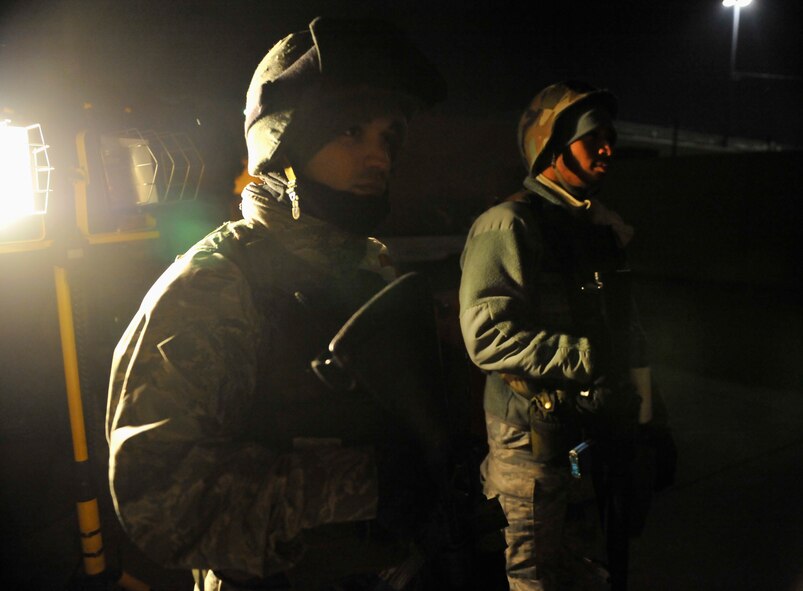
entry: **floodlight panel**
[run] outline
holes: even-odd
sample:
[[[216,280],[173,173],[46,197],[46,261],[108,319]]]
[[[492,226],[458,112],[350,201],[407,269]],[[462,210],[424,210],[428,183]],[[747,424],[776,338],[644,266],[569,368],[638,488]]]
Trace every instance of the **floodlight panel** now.
[[[133,138],[130,131],[127,136],[101,136],[101,157],[105,173],[109,198],[114,206],[124,208],[160,202],[155,182],[158,169],[158,163],[155,158],[147,140],[141,137],[139,133]]]
[[[158,165],[146,140],[133,140],[125,138],[119,138],[120,142],[128,148],[130,160],[130,176],[135,187],[137,198],[137,204],[144,204],[160,201],[155,185],[156,169]]]
[[[32,155],[27,128],[0,124],[0,226],[4,226],[22,217],[39,213],[36,208],[36,202],[33,182]]]

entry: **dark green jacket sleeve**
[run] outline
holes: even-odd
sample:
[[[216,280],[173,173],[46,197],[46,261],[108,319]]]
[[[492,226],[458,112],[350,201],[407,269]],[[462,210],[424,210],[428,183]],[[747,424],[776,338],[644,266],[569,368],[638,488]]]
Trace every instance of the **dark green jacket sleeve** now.
[[[460,289],[460,325],[467,350],[474,363],[483,370],[509,373],[520,377],[537,379],[546,378],[586,383],[590,381],[593,370],[593,351],[587,338],[563,332],[542,308],[550,294],[544,293],[541,269],[543,250],[538,226],[526,204],[509,202],[491,208],[478,218],[470,230],[461,260],[462,274]]]
[[[307,452],[282,453],[243,441],[240,431],[254,394],[260,319],[241,269],[220,255],[200,250],[189,253],[169,268],[151,290],[114,352],[107,412],[107,434],[110,447],[110,481],[115,507],[123,526],[135,543],[159,562],[170,566],[237,570],[257,576],[285,570],[300,558],[303,548],[301,531],[323,524],[374,518],[377,502],[375,464],[370,449],[332,448]]]

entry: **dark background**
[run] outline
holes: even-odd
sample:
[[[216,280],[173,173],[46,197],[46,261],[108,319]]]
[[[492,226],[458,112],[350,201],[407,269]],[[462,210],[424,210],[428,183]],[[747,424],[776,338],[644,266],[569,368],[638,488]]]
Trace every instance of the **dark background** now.
[[[55,170],[48,229],[59,241],[52,250],[0,255],[0,503],[2,507],[2,571],[14,589],[60,589],[80,567],[74,514],[70,444],[52,278],[52,263],[63,262],[64,243],[84,247],[83,257],[70,265],[87,422],[103,515],[109,563],[165,588],[181,588],[187,577],[157,567],[128,545],[117,527],[105,486],[104,404],[111,351],[150,283],[174,256],[228,216],[232,182],[241,170],[243,98],[254,67],[274,42],[319,14],[383,17],[405,29],[441,68],[449,84],[449,99],[415,122],[392,189],[393,214],[383,230],[404,249],[406,236],[422,239],[418,253],[400,259],[402,266],[427,272],[451,315],[459,272],[456,251],[474,214],[518,186],[522,172],[513,139],[518,114],[539,88],[560,79],[579,78],[612,90],[619,98],[621,120],[801,146],[801,3],[756,0],[741,12],[737,70],[782,77],[730,79],[731,12],[715,0],[687,2],[354,2],[33,0],[0,4],[0,108],[5,119],[42,122]],[[711,588],[796,590],[801,588],[803,452],[803,356],[799,240],[803,169],[799,151],[626,156],[624,149],[605,186],[604,198],[637,228],[631,255],[643,319],[681,453],[678,484],[657,499],[645,535],[634,544],[633,588],[646,590]],[[107,134],[130,128],[188,132],[201,150],[207,167],[197,203],[158,212],[160,240],[91,248],[70,234],[75,132],[88,127]],[[431,235],[454,236],[447,247]]]
[[[450,85],[450,98],[441,109],[482,114],[521,109],[538,89],[559,79],[580,78],[610,89],[621,98],[621,119],[758,138],[800,145],[801,123],[801,5],[793,0],[757,0],[741,10],[737,70],[794,77],[798,80],[771,80],[748,78],[733,83],[729,77],[732,13],[717,1],[639,2],[426,2],[419,0],[375,0],[370,2],[243,0],[229,2],[133,0],[126,2],[32,0],[24,2],[5,1],[0,16],[0,104],[25,112],[58,112],[91,101],[97,110],[119,111],[124,106],[134,107],[134,118],[174,126],[193,124],[197,116],[204,125],[217,125],[217,118],[240,120],[245,89],[256,64],[273,43],[291,31],[300,30],[317,14],[378,17],[392,20],[407,31],[442,69]]]
[[[235,0],[231,2],[193,1],[5,0],[0,11],[0,107],[18,120],[42,122],[53,147],[68,143],[77,130],[92,124],[111,130],[132,128],[190,132],[206,157],[205,191],[211,200],[230,192],[230,179],[238,174],[245,148],[241,130],[245,92],[255,65],[272,45],[289,32],[304,29],[315,15],[378,17],[392,20],[409,33],[443,71],[449,86],[449,98],[434,113],[468,118],[475,123],[504,115],[511,124],[538,89],[561,79],[578,78],[611,90],[619,97],[621,120],[698,131],[728,137],[743,137],[801,147],[803,81],[800,3],[792,0],[757,0],[741,11],[736,69],[785,78],[730,78],[732,12],[716,0],[667,2],[426,2],[422,0],[324,1]]]

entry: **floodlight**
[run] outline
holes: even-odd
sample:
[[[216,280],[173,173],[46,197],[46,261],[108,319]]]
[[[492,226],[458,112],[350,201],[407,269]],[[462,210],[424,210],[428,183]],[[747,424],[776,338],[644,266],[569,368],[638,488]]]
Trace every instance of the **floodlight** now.
[[[109,200],[114,207],[123,208],[159,202],[159,196],[156,187],[156,177],[158,170],[158,163],[148,141],[137,133],[136,135],[120,136],[104,136],[100,137],[101,155]]]
[[[51,169],[47,152],[48,146],[44,143],[41,128],[38,124],[26,126],[13,126],[7,121],[0,121],[0,227],[6,226],[22,218],[46,213],[48,196],[50,191],[50,175]]]
[[[114,134],[102,135],[88,131],[81,131],[76,138],[79,164],[75,181],[76,219],[80,232],[92,244],[152,239],[159,237],[154,213],[161,208],[177,202],[196,200],[204,170],[204,164],[200,154],[188,136],[182,133],[161,133],[128,129]]]
[[[723,0],[722,2],[723,6],[728,7],[735,7],[739,8],[748,6],[753,0]]]
[[[148,206],[196,199],[204,169],[204,163],[191,139],[185,133],[160,133],[130,129],[113,136],[101,136],[101,156],[109,202],[113,207],[125,209],[135,206]]]
[[[196,200],[205,166],[202,157],[188,135],[184,133],[160,133],[152,131],[145,131],[140,135],[148,141],[159,164],[157,179],[157,185],[159,189],[158,203],[170,203],[181,201]]]

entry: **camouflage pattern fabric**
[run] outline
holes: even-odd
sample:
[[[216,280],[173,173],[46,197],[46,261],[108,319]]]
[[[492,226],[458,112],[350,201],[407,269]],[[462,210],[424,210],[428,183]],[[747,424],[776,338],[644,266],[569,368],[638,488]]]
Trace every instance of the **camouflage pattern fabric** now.
[[[263,334],[262,315],[241,266],[235,259],[238,241],[270,235],[327,274],[358,268],[388,275],[381,243],[357,239],[308,216],[292,222],[288,211],[278,206],[271,208],[246,196],[246,220],[225,224],[177,260],[152,287],[114,352],[107,408],[107,436],[110,447],[110,484],[115,507],[124,529],[135,543],[157,562],[172,567],[221,569],[252,577],[262,577],[290,569],[305,553],[305,533],[321,525],[368,520],[375,517],[377,502],[376,466],[371,448],[319,445],[274,450],[249,436],[245,426],[259,421],[252,413],[257,397],[271,394],[255,392],[256,375],[268,360],[258,358],[259,344],[270,337],[281,339],[281,334]],[[255,272],[279,284],[267,262]]]
[[[505,531],[506,543],[506,569],[511,591],[593,591],[607,589],[606,572],[584,558],[599,554],[600,530],[588,479],[578,481],[571,478],[568,469],[534,462],[530,450],[529,430],[520,429],[491,416],[485,416],[490,452],[482,466],[484,492],[488,498],[498,496],[509,523]]]
[[[605,105],[613,116],[616,112],[616,102],[613,96],[608,92],[570,83],[556,83],[539,92],[521,116],[518,127],[518,145],[529,172],[534,176],[547,166],[555,149],[559,149],[563,146],[554,146],[552,142],[557,123],[561,117],[569,108],[582,102],[599,101]]]

